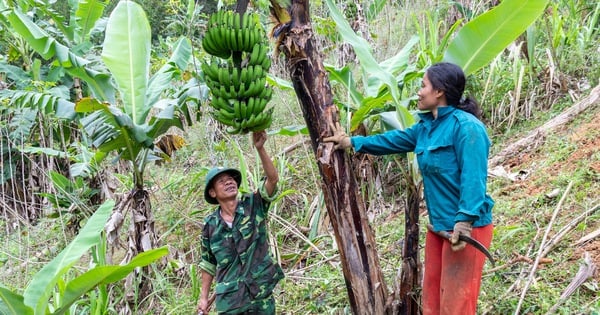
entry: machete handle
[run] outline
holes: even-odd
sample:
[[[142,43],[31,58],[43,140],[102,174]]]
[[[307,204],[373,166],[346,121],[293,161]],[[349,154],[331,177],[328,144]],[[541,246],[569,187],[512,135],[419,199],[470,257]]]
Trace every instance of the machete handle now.
[[[493,257],[486,247],[484,246],[476,240],[472,238],[465,235],[459,235],[459,240],[467,243],[473,246],[487,257],[490,261],[493,267],[495,265],[495,261]],[[432,232],[450,241],[452,236],[448,231],[441,230],[443,231],[435,231],[434,227],[430,224],[427,224],[427,229]]]

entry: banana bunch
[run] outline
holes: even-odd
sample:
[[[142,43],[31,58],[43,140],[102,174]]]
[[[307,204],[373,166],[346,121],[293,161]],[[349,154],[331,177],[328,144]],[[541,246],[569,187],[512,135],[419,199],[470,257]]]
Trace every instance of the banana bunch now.
[[[266,35],[256,15],[247,13],[240,15],[239,13],[231,11],[216,11],[209,19],[206,32],[202,42],[202,46],[207,53],[227,60],[234,52],[251,52],[256,44],[262,44]]]
[[[271,60],[268,55],[269,47],[264,38],[264,31],[256,16],[251,14],[240,14],[229,11],[219,11],[209,18],[209,29],[203,40],[206,52],[213,55],[209,62],[205,61],[201,66],[205,81],[211,92],[212,96],[211,105],[214,109],[213,115],[215,119],[228,127],[227,131],[232,134],[242,134],[267,129],[272,121],[273,108],[267,109],[267,103],[272,99],[273,89],[266,84],[267,77],[271,64]],[[223,38],[217,40],[217,34],[225,34]]]
[[[206,83],[212,94],[211,106],[215,109],[213,116],[220,122],[230,127],[226,130],[232,134],[252,132],[267,129],[272,121],[273,108],[266,109],[267,104],[272,98],[273,89],[266,84],[267,71],[260,65],[249,64],[241,69],[229,62],[221,63],[214,58],[210,63],[202,63],[201,67],[204,74]]]

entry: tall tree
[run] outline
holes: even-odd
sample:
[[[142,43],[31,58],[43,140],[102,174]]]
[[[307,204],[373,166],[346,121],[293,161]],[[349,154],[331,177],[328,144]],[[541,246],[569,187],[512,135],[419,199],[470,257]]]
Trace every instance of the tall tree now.
[[[289,30],[281,37],[280,48],[286,57],[293,86],[300,101],[318,163],[318,167],[323,180],[322,188],[324,193],[327,210],[333,226],[341,258],[343,272],[353,314],[385,314],[387,290],[379,263],[374,234],[369,224],[364,210],[365,206],[352,170],[350,157],[347,153],[333,150],[333,144],[321,144],[321,139],[332,134],[331,126],[339,120],[339,110],[334,104],[327,72],[324,68],[320,54],[314,45],[312,28],[310,21],[308,0],[293,1],[288,11],[273,3],[272,12],[280,23],[280,27]]]

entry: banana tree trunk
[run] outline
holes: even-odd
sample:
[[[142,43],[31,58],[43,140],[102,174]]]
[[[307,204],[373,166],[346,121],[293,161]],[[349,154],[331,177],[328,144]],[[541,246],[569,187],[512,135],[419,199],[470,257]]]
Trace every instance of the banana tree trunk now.
[[[330,126],[339,119],[339,111],[332,101],[332,95],[327,73],[324,69],[321,57],[314,46],[312,27],[310,23],[308,0],[293,0],[289,12],[292,21],[287,25],[287,31],[279,36],[281,44],[279,48],[284,54],[296,94],[300,101],[304,117],[310,134],[312,146],[316,156],[320,173],[323,180],[322,185],[328,214],[331,220],[340,254],[343,272],[351,307],[353,314],[387,314],[386,301],[388,294],[379,263],[374,235],[365,213],[365,207],[356,182],[349,155],[342,151],[334,151],[331,144],[322,144],[321,138],[332,134]]]

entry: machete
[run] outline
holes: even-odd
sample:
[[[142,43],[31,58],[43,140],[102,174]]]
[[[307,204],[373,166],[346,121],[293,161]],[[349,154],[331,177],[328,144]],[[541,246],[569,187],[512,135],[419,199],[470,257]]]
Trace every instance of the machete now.
[[[468,236],[460,234],[459,236],[459,240],[471,245],[484,254],[491,262],[493,267],[495,267],[495,261],[493,257],[486,247],[478,241]],[[444,231],[435,231],[431,224],[427,224],[428,230],[446,239],[450,240],[452,236],[450,232]]]

